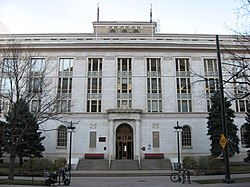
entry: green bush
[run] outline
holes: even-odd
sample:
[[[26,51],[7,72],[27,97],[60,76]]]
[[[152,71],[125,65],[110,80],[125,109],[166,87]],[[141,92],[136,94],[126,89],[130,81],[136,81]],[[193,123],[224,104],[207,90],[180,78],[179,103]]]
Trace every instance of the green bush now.
[[[27,161],[23,164],[22,168],[27,171],[31,171],[33,170],[35,172],[42,172],[46,170],[53,170],[53,162],[50,160],[43,158],[31,158],[31,159]]]
[[[54,166],[54,170],[56,170],[60,168],[64,168],[66,164],[67,160],[66,162],[66,158],[60,158],[56,160],[55,159]]]
[[[66,159],[64,158],[60,158],[56,160],[53,163],[52,161],[45,158],[31,158],[31,159],[25,162],[22,168],[23,170],[28,171],[38,172],[51,171],[55,171],[61,168],[64,168],[66,163]]]
[[[197,169],[203,171],[208,170],[212,170],[221,169],[223,165],[223,160],[217,159],[211,156],[202,156],[198,157],[186,156],[183,160],[183,167],[187,169]]]
[[[221,169],[221,168],[223,165],[223,160],[220,160],[215,158],[211,156],[201,156],[203,157],[199,157],[198,162],[198,170],[199,168],[202,172],[203,171],[211,169],[212,170]]]
[[[183,163],[183,167],[186,169],[196,169],[198,166],[198,164],[194,157],[190,156],[186,156],[185,158],[184,156]]]

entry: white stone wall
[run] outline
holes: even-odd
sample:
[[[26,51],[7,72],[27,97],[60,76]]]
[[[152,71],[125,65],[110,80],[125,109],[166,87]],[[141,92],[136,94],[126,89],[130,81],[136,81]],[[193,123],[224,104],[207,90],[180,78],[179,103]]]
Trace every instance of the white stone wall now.
[[[86,153],[104,153],[106,157],[110,153],[115,154],[115,133],[116,129],[120,124],[125,123],[131,125],[134,131],[134,154],[141,156],[146,152],[159,152],[164,153],[167,158],[176,157],[177,148],[176,137],[176,133],[173,128],[178,120],[180,125],[190,125],[192,134],[192,147],[185,149],[181,149],[182,155],[202,155],[209,154],[210,142],[207,135],[206,120],[207,114],[205,92],[205,86],[203,82],[192,85],[192,106],[193,112],[184,114],[178,113],[176,90],[176,85],[175,58],[182,57],[189,58],[192,70],[197,73],[204,74],[203,62],[203,58],[216,58],[216,50],[207,50],[199,51],[178,47],[184,43],[179,36],[175,36],[179,40],[160,41],[163,47],[157,51],[159,45],[158,41],[149,40],[139,41],[137,46],[133,45],[132,41],[107,41],[108,47],[104,41],[86,41],[70,48],[67,43],[63,43],[64,49],[54,48],[53,50],[47,49],[41,56],[50,57],[50,62],[55,66],[50,74],[53,78],[54,86],[51,90],[56,93],[57,85],[57,75],[59,58],[74,58],[72,102],[73,106],[72,113],[65,115],[65,119],[69,121],[78,122],[73,136],[72,156],[80,158]],[[120,119],[110,120],[106,110],[116,108],[117,94],[117,58],[125,58],[132,58],[132,106],[136,109],[142,109],[143,113],[139,114],[140,119]],[[163,113],[147,113],[147,67],[146,58],[161,58],[162,93]],[[101,113],[86,113],[87,97],[87,90],[88,58],[103,58],[102,71],[102,108]],[[46,149],[43,155],[54,158],[58,156],[68,156],[69,148],[65,149],[58,149],[56,145],[57,137],[56,129],[62,124],[55,121],[49,121],[42,125],[45,130],[43,134],[46,138],[43,142]],[[160,135],[160,148],[153,148],[152,135],[152,131],[159,131]],[[89,148],[89,132],[97,132],[97,144],[96,148]],[[236,117],[234,122],[238,125],[239,129],[244,122],[244,114]],[[106,142],[98,142],[99,137],[106,137]],[[200,78],[196,77],[192,77],[190,82],[195,82]],[[245,153],[246,149],[240,145],[242,153]],[[141,147],[145,147],[145,152],[141,151],[137,149]],[[99,44],[99,49],[95,48],[95,43]],[[151,44],[150,48],[144,44]],[[168,49],[171,45],[174,49]],[[120,46],[120,48],[115,48],[115,46]],[[109,129],[111,125],[114,129]],[[68,146],[69,144],[69,135],[68,137]],[[90,48],[85,47],[90,45]]]

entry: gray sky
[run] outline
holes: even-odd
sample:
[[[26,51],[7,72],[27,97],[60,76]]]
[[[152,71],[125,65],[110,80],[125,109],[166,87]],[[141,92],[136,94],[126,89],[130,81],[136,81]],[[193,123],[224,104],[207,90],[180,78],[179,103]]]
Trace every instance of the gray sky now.
[[[150,21],[150,6],[152,3],[153,17],[154,21],[159,20],[161,33],[214,34],[231,34],[228,28],[233,28],[236,21],[236,9],[240,4],[240,0],[0,0],[0,20],[11,33],[89,33],[93,32],[92,24],[97,18],[97,3],[99,3],[100,17],[100,21]]]

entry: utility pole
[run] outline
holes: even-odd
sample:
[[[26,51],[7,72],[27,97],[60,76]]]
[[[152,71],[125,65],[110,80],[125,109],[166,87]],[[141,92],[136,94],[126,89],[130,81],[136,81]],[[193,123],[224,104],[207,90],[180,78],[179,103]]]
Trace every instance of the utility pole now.
[[[220,97],[221,109],[222,127],[222,131],[227,141],[228,137],[227,130],[226,117],[225,108],[224,91],[223,83],[222,72],[221,62],[220,51],[219,37],[220,36],[216,35],[216,42],[217,54],[219,79]],[[224,161],[225,173],[225,182],[228,183],[232,182],[231,179],[230,174],[229,161],[228,148],[228,144],[227,142],[223,150]]]

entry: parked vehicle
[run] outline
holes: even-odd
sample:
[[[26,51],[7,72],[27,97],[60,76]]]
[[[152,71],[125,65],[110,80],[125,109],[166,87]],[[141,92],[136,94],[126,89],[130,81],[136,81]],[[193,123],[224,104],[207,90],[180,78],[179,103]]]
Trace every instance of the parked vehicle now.
[[[71,175],[70,177],[70,172],[65,170],[66,169],[60,169],[52,173],[49,172],[45,172],[45,183],[48,187],[49,186],[53,184],[58,183],[59,185],[63,183],[63,184],[67,186],[70,185],[71,180],[70,182]]]

